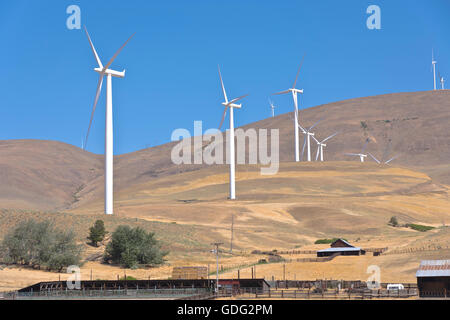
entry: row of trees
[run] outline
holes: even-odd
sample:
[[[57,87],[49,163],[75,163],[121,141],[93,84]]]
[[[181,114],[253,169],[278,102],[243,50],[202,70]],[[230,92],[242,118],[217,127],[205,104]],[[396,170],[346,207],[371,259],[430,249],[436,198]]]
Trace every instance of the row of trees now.
[[[30,266],[36,268],[43,268],[60,272],[64,268],[70,265],[81,265],[82,245],[77,244],[75,234],[71,231],[58,230],[48,221],[38,222],[34,220],[29,220],[21,223],[14,229],[6,235],[0,245],[0,257],[4,263]],[[118,227],[112,234],[110,240],[106,246],[103,259],[105,263],[117,264],[127,268],[135,268],[141,265],[161,265],[169,251],[163,251],[153,232],[147,232],[139,227],[133,228],[124,225]],[[107,233],[103,220],[97,220],[90,229],[88,239],[92,245],[96,246],[105,239]]]

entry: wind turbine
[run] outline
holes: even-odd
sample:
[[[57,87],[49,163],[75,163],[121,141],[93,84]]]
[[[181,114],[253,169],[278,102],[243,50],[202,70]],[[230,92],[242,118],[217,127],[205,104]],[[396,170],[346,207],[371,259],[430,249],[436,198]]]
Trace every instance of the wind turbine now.
[[[445,82],[444,77],[441,76],[439,71],[438,75],[441,85],[441,90],[445,90],[444,83]]]
[[[221,121],[219,127],[219,131],[225,119],[228,107],[230,109],[229,116],[229,149],[230,171],[230,193],[229,198],[234,201],[235,198],[235,163],[234,126],[234,113],[233,109],[236,108],[240,109],[242,106],[242,104],[236,104],[236,102],[249,95],[247,94],[239,97],[228,101],[225,89],[220,70],[220,67],[218,67],[219,75],[224,96],[225,101],[221,104],[224,106],[224,110]]]
[[[437,61],[435,61],[434,56],[434,51],[432,48],[432,63],[433,73],[434,89],[434,90],[438,89],[436,87],[436,67]]]
[[[305,143],[307,147],[307,161],[310,162],[311,162],[311,144],[310,139],[312,136],[315,140],[314,135],[316,134],[310,131],[319,123],[323,120],[319,120],[312,126],[308,129],[303,128],[299,123],[298,126],[304,135],[305,135],[304,140],[302,151],[302,160],[303,158],[304,151],[305,147]]]
[[[360,161],[363,162],[364,162],[366,157],[368,157],[366,156],[368,155],[363,153],[369,141],[369,138],[367,138],[365,143],[360,153],[357,154],[353,153],[346,153],[345,155],[355,156],[359,156],[360,157]]]
[[[383,164],[387,164],[389,163],[398,157],[399,156],[395,156],[390,159],[384,162],[383,163]],[[379,164],[381,164],[381,161],[380,161],[374,156],[369,152],[368,154]]]
[[[109,215],[113,214],[113,127],[112,104],[112,77],[124,78],[125,74],[125,69],[121,72],[110,69],[109,68],[122,50],[134,35],[134,34],[123,44],[104,67],[97,53],[85,26],[85,31],[95,58],[98,64],[98,67],[94,69],[99,75],[99,79],[92,111],[88,129],[84,145],[84,149],[86,148],[90,130],[94,115],[101,91],[104,76],[107,76],[106,101],[105,130],[105,213]]]
[[[322,162],[324,161],[323,152],[323,148],[327,146],[324,142],[332,138],[338,134],[338,132],[337,132],[332,135],[321,141],[319,142],[313,135],[313,138],[316,142],[318,146],[315,160],[316,162],[318,159],[320,154],[320,161]]]
[[[299,146],[298,117],[298,101],[297,97],[298,93],[303,93],[303,89],[296,89],[296,85],[298,78],[303,62],[305,56],[303,56],[301,63],[299,68],[293,85],[290,89],[280,92],[274,94],[274,95],[278,95],[282,94],[291,93],[293,98],[294,104],[294,117],[295,115],[294,124],[294,131],[295,141],[294,145],[295,159],[296,162],[300,161],[299,152]]]
[[[269,99],[269,103],[271,108],[272,116],[273,118],[274,116],[274,111],[275,107],[272,101]]]

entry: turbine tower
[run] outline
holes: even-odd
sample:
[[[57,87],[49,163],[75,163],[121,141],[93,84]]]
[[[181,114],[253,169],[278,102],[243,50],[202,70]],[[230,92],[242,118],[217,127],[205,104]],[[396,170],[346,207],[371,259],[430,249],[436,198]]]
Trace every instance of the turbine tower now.
[[[95,58],[98,64],[98,67],[94,69],[99,74],[99,78],[93,107],[84,146],[84,150],[87,145],[89,134],[98,100],[101,92],[104,76],[107,76],[106,99],[105,132],[105,210],[105,214],[109,215],[113,214],[113,127],[112,104],[112,77],[124,78],[125,74],[125,69],[121,72],[109,69],[112,63],[117,57],[122,50],[134,35],[134,34],[123,44],[104,67],[97,53],[85,26],[85,31]]]
[[[224,106],[224,110],[221,121],[219,126],[219,130],[221,128],[225,118],[228,108],[230,109],[229,116],[229,151],[230,173],[230,191],[229,198],[234,201],[235,197],[235,163],[234,126],[234,113],[233,109],[236,108],[240,109],[242,106],[242,104],[236,104],[236,102],[242,99],[247,96],[247,94],[231,100],[229,102],[226,93],[220,70],[220,67],[218,67],[219,75],[222,89],[224,96],[225,101],[221,104]]]
[[[432,62],[433,74],[434,90],[437,90],[436,83],[436,67],[437,61],[435,61],[434,56],[434,50],[432,50]]]
[[[303,63],[304,57],[303,55],[303,57],[299,68],[293,85],[290,89],[280,92],[273,94],[276,95],[290,93],[291,93],[293,98],[294,104],[294,131],[295,141],[294,145],[295,159],[296,162],[300,161],[299,150],[299,139],[298,122],[299,124],[298,117],[298,99],[297,97],[298,93],[303,93],[303,89],[296,89],[296,85],[301,68]]]
[[[338,134],[338,132],[334,133],[334,134],[319,142],[313,135],[313,138],[317,144],[318,145],[317,150],[315,161],[317,161],[320,154],[320,161],[322,162],[324,161],[323,150],[327,145],[324,143]]]

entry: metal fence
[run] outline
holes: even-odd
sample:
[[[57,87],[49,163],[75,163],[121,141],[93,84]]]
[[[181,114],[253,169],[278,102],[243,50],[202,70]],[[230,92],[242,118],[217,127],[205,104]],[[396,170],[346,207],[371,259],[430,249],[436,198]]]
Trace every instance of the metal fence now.
[[[36,292],[16,292],[18,291],[4,293],[4,298],[7,299],[35,300],[44,299],[54,300],[73,299],[178,299],[182,298],[207,296],[211,295],[211,290],[206,288],[184,288],[180,289],[137,289],[99,290],[51,290]]]

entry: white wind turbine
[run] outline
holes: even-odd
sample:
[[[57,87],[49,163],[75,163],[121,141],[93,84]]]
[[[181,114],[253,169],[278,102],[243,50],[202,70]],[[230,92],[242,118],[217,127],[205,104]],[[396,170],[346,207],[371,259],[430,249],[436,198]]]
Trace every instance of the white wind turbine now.
[[[301,68],[303,63],[304,57],[304,55],[302,59],[302,60],[295,79],[293,86],[289,89],[281,92],[275,93],[275,95],[290,93],[291,93],[293,98],[294,104],[294,117],[295,115],[294,124],[294,131],[295,141],[294,145],[295,159],[296,162],[300,161],[299,150],[299,146],[298,117],[298,101],[297,94],[299,93],[303,93],[303,89],[296,89],[296,85]]]
[[[105,213],[109,215],[113,213],[113,127],[112,104],[112,77],[124,78],[125,74],[125,69],[121,72],[110,69],[109,68],[118,55],[134,35],[134,34],[123,44],[104,67],[97,53],[86,28],[85,31],[95,58],[98,64],[98,67],[94,69],[99,74],[99,78],[93,107],[84,146],[86,149],[90,130],[94,115],[101,91],[104,76],[107,76],[106,101],[105,130]]]
[[[301,157],[303,161],[304,149],[305,151],[305,144],[307,147],[307,161],[310,162],[311,162],[311,143],[310,139],[312,136],[315,140],[314,135],[316,134],[310,131],[319,123],[323,120],[319,120],[312,126],[308,129],[303,128],[299,123],[298,126],[304,135],[305,135],[304,140],[302,151],[302,155]]]
[[[276,106],[275,107],[273,103],[269,98],[269,102],[271,109],[272,117],[274,117],[274,110]]]
[[[360,161],[363,162],[364,162],[366,157],[368,157],[366,156],[368,155],[363,153],[369,141],[369,138],[367,138],[365,143],[363,147],[361,152],[359,154],[351,153],[346,153],[345,155],[355,156],[359,156],[360,157]]]
[[[219,75],[224,96],[225,101],[221,104],[225,107],[219,127],[219,131],[224,121],[228,108],[230,109],[229,116],[229,151],[230,173],[230,193],[229,198],[233,201],[235,198],[235,154],[234,123],[234,113],[233,108],[241,108],[243,104],[236,104],[236,102],[249,95],[244,95],[229,101],[228,100],[226,93],[220,70],[220,67],[218,67]]]
[[[438,74],[439,80],[441,84],[441,90],[444,90],[445,89],[444,85],[444,81],[445,83],[444,76],[443,78],[440,74],[440,71]]]
[[[313,135],[313,138],[317,144],[318,145],[317,150],[315,161],[317,161],[320,154],[320,161],[322,162],[324,161],[323,150],[327,145],[324,143],[338,134],[338,132],[334,133],[334,134],[319,142]]]
[[[435,90],[437,89],[436,84],[436,67],[437,61],[435,61],[434,56],[434,50],[432,50],[432,63],[433,73],[434,89]]]
[[[399,156],[395,156],[390,159],[382,163],[384,164],[388,164],[392,161],[398,157]],[[374,160],[379,164],[381,164],[381,161],[380,161],[374,156],[369,152],[368,153],[372,158]]]

